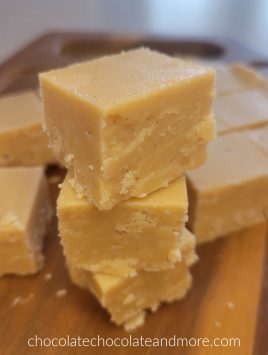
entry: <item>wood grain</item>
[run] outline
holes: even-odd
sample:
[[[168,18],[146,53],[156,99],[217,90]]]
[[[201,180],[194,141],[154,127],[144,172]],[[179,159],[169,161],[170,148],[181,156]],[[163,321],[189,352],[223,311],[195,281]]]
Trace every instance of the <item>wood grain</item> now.
[[[57,230],[57,221],[55,216],[45,243],[46,266],[38,275],[26,277],[7,276],[0,279],[0,355],[12,354],[44,353],[63,354],[67,353],[108,354],[233,354],[246,355],[250,354],[263,355],[268,352],[267,335],[268,319],[267,300],[268,294],[267,241],[266,224],[255,226],[213,243],[202,246],[198,250],[200,261],[193,267],[194,286],[184,301],[162,306],[158,312],[148,315],[145,326],[132,333],[132,336],[157,337],[165,337],[198,338],[202,337],[215,338],[240,338],[241,346],[234,348],[197,347],[179,348],[172,347],[166,348],[87,348],[30,348],[27,344],[27,339],[34,336],[45,337],[94,337],[98,334],[102,337],[125,337],[127,333],[110,323],[108,314],[102,309],[91,294],[72,285],[69,280],[65,266]],[[63,64],[72,59],[55,59],[56,55],[50,51],[57,46],[59,41],[68,43],[78,35],[55,36],[51,35],[30,46],[0,68],[0,92],[36,86],[36,71]],[[55,169],[49,169],[48,175],[51,182],[58,176],[62,178],[65,172]],[[54,205],[58,194],[57,181],[50,183],[51,195]],[[15,298],[19,296],[26,299],[31,295],[31,299],[24,304],[12,305]],[[67,296],[58,299],[56,294],[59,289],[67,289]],[[45,280],[47,272],[52,274],[51,280]],[[85,36],[80,39],[85,41]]]

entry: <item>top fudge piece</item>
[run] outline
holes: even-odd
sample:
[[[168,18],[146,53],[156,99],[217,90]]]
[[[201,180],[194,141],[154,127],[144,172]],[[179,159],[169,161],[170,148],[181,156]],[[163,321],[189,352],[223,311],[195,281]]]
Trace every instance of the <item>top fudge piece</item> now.
[[[110,209],[120,201],[135,197],[144,197],[149,193],[166,185],[187,170],[195,168],[205,161],[206,143],[214,137],[214,121],[211,115],[211,105],[213,94],[214,72],[199,65],[170,57],[147,49],[142,48],[41,74],[40,79],[47,128],[53,149],[60,161],[66,165],[70,172],[70,176],[74,179],[76,192],[86,195],[89,201],[101,210]]]
[[[219,65],[215,65],[217,75],[216,82],[216,88],[217,96],[222,96],[224,95],[242,91],[252,88],[260,87],[266,85],[266,81],[256,72],[252,69],[244,65],[235,64],[230,66]]]
[[[52,153],[48,147],[48,140],[46,135],[42,129],[42,124],[43,120],[40,101],[34,91],[25,91],[14,94],[4,96],[0,98],[0,166],[26,166],[45,165],[48,163],[55,163],[55,159]]]

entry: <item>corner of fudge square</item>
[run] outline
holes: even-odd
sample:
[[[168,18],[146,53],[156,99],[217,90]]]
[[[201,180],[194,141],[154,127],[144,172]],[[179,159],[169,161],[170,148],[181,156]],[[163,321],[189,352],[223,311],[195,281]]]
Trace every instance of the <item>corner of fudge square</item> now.
[[[146,48],[140,48],[39,74],[47,129],[52,148],[57,157],[68,169],[76,192],[83,195],[100,210],[109,210],[119,202],[134,197],[143,197],[153,191],[165,186],[185,172],[201,165],[206,160],[206,144],[215,137],[215,128],[211,107],[214,94],[214,71],[199,64],[168,56]]]

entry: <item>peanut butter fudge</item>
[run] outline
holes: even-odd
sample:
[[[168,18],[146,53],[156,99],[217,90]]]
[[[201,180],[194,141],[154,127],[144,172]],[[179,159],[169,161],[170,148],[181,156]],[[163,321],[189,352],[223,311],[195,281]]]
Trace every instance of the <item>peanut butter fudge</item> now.
[[[9,167],[11,168],[0,168],[0,271],[0,275],[7,274],[30,274],[39,271],[43,264],[44,259],[42,253],[42,249],[43,239],[46,232],[48,223],[52,216],[52,208],[50,203],[47,184],[42,167],[22,168]]]
[[[187,174],[189,203],[189,228],[196,236],[199,243],[204,242],[251,225],[255,224],[264,220],[265,211],[268,211],[268,201],[267,197],[268,185],[268,157],[249,140],[245,133],[234,133],[221,136],[211,143],[208,149],[208,160],[205,165]]]
[[[195,241],[194,236],[185,230],[183,237],[184,243],[182,246],[182,260],[176,264],[174,268],[162,271],[153,272],[145,271],[140,271],[136,276],[130,277],[117,276],[101,273],[93,273],[83,269],[79,268],[68,262],[70,275],[73,282],[81,287],[91,290],[103,307],[107,309],[111,316],[111,320],[118,325],[124,325],[126,330],[131,330],[142,324],[147,310],[155,311],[159,306],[161,302],[171,302],[183,298],[191,285],[191,276],[189,270],[190,265],[197,259],[194,251]]]
[[[156,191],[142,199],[133,198],[122,202],[109,211],[100,211],[84,198],[78,198],[69,183],[68,184],[68,175],[63,184],[58,201],[59,228],[65,255],[72,265],[88,270],[116,274],[120,271],[127,275],[133,275],[137,269],[158,270],[173,267],[175,262],[181,260],[181,239],[184,226],[187,219],[188,204],[185,178],[182,177],[173,182],[167,187]]]
[[[41,74],[40,79],[47,129],[52,147],[57,157],[69,170],[77,193],[86,195],[89,202],[101,210],[109,210],[119,202],[134,197],[142,197],[159,188],[163,187],[186,171],[195,168],[203,163],[206,157],[206,145],[214,136],[214,122],[211,113],[214,79],[214,72],[199,65],[170,57],[148,49],[141,48],[102,58]]]
[[[253,128],[268,124],[268,87],[264,87],[235,93],[228,95],[216,98],[214,102],[214,111],[217,124],[217,130],[220,135],[232,132],[244,130]]]
[[[267,126],[258,128],[259,129],[253,129],[248,131],[248,135],[249,137],[256,145],[260,149],[268,156],[268,124]]]
[[[216,73],[217,73],[216,80],[216,88],[217,96],[221,96],[250,89],[251,88],[261,87],[266,85],[265,79],[255,71],[249,67],[245,65],[239,64],[234,64],[229,66],[219,65],[215,65]]]
[[[4,96],[0,98],[0,166],[28,166],[45,165],[49,163],[55,163],[55,159],[52,153],[48,147],[48,139],[42,128],[42,114],[40,101],[34,91],[26,91]]]

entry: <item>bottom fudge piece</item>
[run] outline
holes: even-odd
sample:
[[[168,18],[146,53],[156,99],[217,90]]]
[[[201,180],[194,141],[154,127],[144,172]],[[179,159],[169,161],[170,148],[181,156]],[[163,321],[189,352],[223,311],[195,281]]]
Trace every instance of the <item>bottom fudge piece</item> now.
[[[181,235],[187,219],[188,201],[185,177],[181,177],[165,187],[156,191],[142,199],[132,199],[121,202],[110,211],[100,211],[94,206],[88,203],[87,198],[78,198],[69,183],[67,176],[63,184],[57,204],[57,211],[59,219],[59,227],[64,253],[69,261],[77,267],[94,272],[114,273],[118,275],[119,270],[125,274],[133,274],[136,270],[143,269],[150,271],[156,271],[170,268],[176,262],[181,258],[180,248]]]
[[[73,282],[81,287],[91,290],[102,305],[108,310],[111,315],[111,320],[118,325],[123,325],[127,331],[135,328],[143,323],[147,310],[156,311],[161,302],[171,302],[183,298],[191,285],[191,275],[189,271],[189,267],[196,259],[196,255],[194,251],[195,243],[195,238],[189,231],[185,230],[183,236],[184,242],[182,248],[182,261],[176,264],[174,268],[157,272],[141,271],[133,277],[114,276],[102,273],[92,273],[67,262],[71,278]]]
[[[50,202],[47,183],[44,174],[43,168],[39,167],[31,168],[1,168],[0,171],[0,269],[0,275],[7,274],[29,274],[37,272],[43,265],[44,259],[42,252],[43,238],[46,232],[48,223],[52,216],[52,208]]]
[[[187,174],[189,206],[189,219],[188,226],[192,232],[196,235],[197,242],[204,242],[251,225],[261,222],[265,219],[265,214],[268,209],[268,201],[267,197],[268,185],[268,158],[248,137],[245,133],[232,133],[218,138],[208,146],[208,159],[205,165]]]

